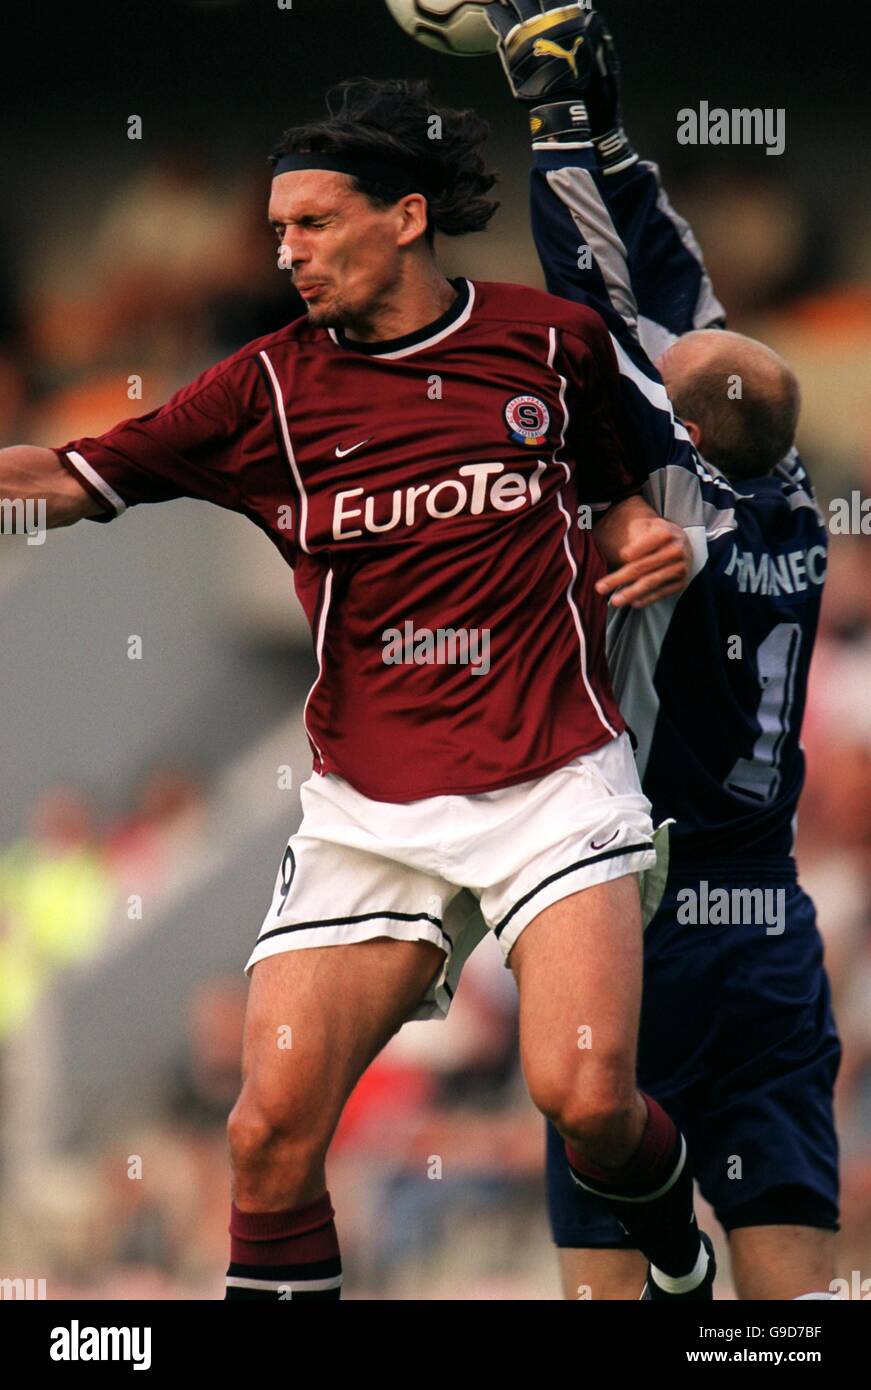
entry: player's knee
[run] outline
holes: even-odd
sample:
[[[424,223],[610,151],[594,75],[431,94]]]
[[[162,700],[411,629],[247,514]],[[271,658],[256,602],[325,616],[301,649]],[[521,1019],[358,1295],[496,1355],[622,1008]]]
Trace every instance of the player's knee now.
[[[243,1093],[228,1119],[227,1134],[232,1163],[236,1170],[267,1167],[273,1164],[306,1168],[321,1158],[326,1147],[326,1140],[318,1131],[318,1127],[307,1120],[302,1110],[287,1104],[273,1106],[252,1100]]]
[[[583,1066],[570,1073],[545,1073],[530,1081],[530,1092],[537,1107],[567,1139],[594,1142],[609,1136],[631,1124],[636,1092],[634,1068],[631,1059],[617,1054],[610,1058],[588,1059]]]
[[[591,1096],[568,1096],[563,1106],[553,1122],[564,1137],[577,1145],[597,1146],[608,1143],[618,1138],[631,1127],[634,1108],[633,1102],[618,1096]]]

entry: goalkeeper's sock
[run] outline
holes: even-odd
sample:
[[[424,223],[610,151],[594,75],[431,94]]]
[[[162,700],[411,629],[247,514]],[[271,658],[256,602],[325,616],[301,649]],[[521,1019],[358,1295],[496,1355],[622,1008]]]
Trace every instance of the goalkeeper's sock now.
[[[577,1185],[601,1198],[651,1264],[651,1275],[663,1274],[672,1292],[687,1292],[701,1283],[707,1271],[707,1258],[694,1217],[692,1177],[683,1136],[666,1113],[651,1097],[643,1096],[648,1108],[647,1122],[638,1149],[622,1167],[602,1169],[588,1162],[569,1142],[565,1148],[572,1176]]]
[[[342,1275],[340,1255],[330,1198],[327,1194],[306,1206],[278,1212],[258,1213],[241,1212],[232,1202],[229,1231],[231,1236],[230,1264],[227,1272],[225,1300],[335,1300],[340,1298]]]

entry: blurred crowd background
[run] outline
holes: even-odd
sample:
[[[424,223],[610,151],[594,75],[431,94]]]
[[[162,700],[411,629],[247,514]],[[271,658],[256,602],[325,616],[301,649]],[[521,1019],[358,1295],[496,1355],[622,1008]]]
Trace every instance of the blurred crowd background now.
[[[0,644],[3,666],[0,827],[0,1276],[46,1278],[49,1298],[221,1298],[229,1195],[223,1124],[237,1093],[248,958],[309,768],[300,712],[314,666],[287,570],[246,520],[184,501],[49,537],[43,546],[5,537],[0,545]],[[526,138],[496,60],[459,63],[425,52],[399,34],[378,0],[217,0],[77,1],[53,12],[21,7],[4,58],[0,147],[7,195],[0,204],[0,443],[59,444],[151,409],[208,365],[299,312],[266,226],[267,153],[284,126],[319,109],[324,88],[342,76],[431,76],[442,103],[472,104],[491,121],[503,208],[487,234],[441,247],[447,272],[542,284],[525,217]],[[784,2],[641,6],[603,3],[625,58],[627,126],[642,154],[659,161],[674,205],[693,223],[733,328],[765,338],[795,365],[805,394],[800,444],[822,500],[871,494],[871,197],[867,84],[857,62],[867,16],[824,36],[817,6]],[[543,1133],[516,1066],[514,983],[489,940],[468,963],[449,1023],[406,1026],[359,1085],[340,1127],[329,1175],[352,1297],[554,1299],[559,1289],[543,1208]],[[809,767],[797,838],[801,877],[817,903],[845,1052],[838,1093],[844,1188],[839,1274],[871,1276],[871,536],[835,536],[804,739]],[[713,105],[784,107],[788,149],[777,159],[758,149],[684,149],[675,143],[676,111],[705,99]],[[127,139],[129,116],[142,117],[142,140]],[[128,656],[132,634],[142,638],[142,659]]]

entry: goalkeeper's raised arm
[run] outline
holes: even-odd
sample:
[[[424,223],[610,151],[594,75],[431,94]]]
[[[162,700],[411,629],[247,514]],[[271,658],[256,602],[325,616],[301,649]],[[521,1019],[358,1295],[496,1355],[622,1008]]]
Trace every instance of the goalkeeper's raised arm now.
[[[673,209],[662,186],[658,166],[640,159],[624,131],[620,95],[620,66],[616,48],[603,17],[588,4],[555,5],[552,0],[499,0],[488,7],[488,19],[500,35],[500,52],[514,96],[528,106],[534,158],[531,193],[533,231],[551,291],[589,304],[602,314],[611,330],[633,354],[639,341],[653,360],[677,337],[692,330],[724,327],[725,312],[714,294],[698,244],[688,224]]]

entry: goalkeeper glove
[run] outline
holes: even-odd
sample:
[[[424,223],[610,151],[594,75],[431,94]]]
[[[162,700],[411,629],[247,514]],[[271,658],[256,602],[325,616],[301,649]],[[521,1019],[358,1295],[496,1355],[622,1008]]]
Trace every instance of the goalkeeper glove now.
[[[555,141],[562,143],[592,138],[602,171],[615,173],[638,160],[623,130],[618,78],[621,67],[614,42],[601,16],[582,0],[568,4],[545,0],[492,0],[485,7],[486,18],[499,39],[499,51],[514,97],[531,105],[530,124],[534,142]]]

